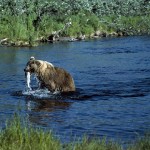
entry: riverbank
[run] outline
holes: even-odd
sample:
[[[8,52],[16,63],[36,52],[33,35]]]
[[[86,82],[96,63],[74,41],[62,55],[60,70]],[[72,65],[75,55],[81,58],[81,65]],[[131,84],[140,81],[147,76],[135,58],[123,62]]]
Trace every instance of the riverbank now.
[[[6,126],[6,128],[0,131],[0,149],[3,150],[31,150],[49,150],[47,149],[56,150],[72,150],[70,149],[77,150],[99,150],[97,149],[108,150],[146,150],[150,149],[150,135],[148,135],[140,139],[133,143],[131,143],[125,148],[121,145],[115,142],[109,141],[104,138],[100,139],[96,138],[90,139],[86,137],[82,138],[82,140],[75,141],[70,143],[62,143],[51,133],[53,132],[44,131],[40,129],[35,129],[24,122],[24,124],[18,116],[14,116],[13,120],[9,120]]]
[[[113,0],[107,1],[103,0],[97,1],[90,1],[86,0],[80,1],[72,1],[66,0],[62,1],[58,0],[53,1],[35,1],[24,0],[20,2],[12,1],[0,2],[0,41],[1,45],[10,46],[37,46],[41,42],[52,42],[59,41],[61,37],[69,37],[71,41],[82,40],[82,39],[102,37],[111,36],[139,35],[144,34],[150,34],[150,1],[148,0],[143,1],[139,0],[125,1],[121,2],[118,0]]]
[[[21,23],[24,22],[25,18],[19,17],[13,16],[15,17],[9,18],[13,20],[8,20],[8,22],[4,21],[0,26],[0,45],[2,46],[25,47],[30,47],[37,46],[41,43],[52,43],[56,42],[61,41],[73,42],[82,40],[102,38],[109,37],[120,37],[124,36],[143,35],[147,34],[148,36],[150,33],[150,15],[144,16],[108,16],[103,16],[100,20],[100,18],[93,14],[85,13],[81,12],[76,15],[72,15],[66,18],[67,21],[59,21],[54,18],[53,19],[43,18],[46,20],[42,20],[46,23],[44,25],[43,22],[40,23],[38,28],[36,29],[33,25],[33,21],[35,20],[30,20],[30,29],[28,23],[26,24]],[[13,23],[13,26],[9,26],[12,25]],[[16,20],[16,22],[13,21]]]
[[[134,34],[130,34],[126,32],[118,30],[119,31],[114,31],[110,32],[106,31],[101,31],[99,30],[95,32],[90,34],[90,35],[81,34],[77,36],[66,36],[68,37],[64,36],[64,37],[62,36],[55,38],[54,35],[51,35],[47,37],[44,36],[40,37],[37,39],[31,42],[32,41],[23,40],[21,39],[15,40],[8,38],[0,39],[0,44],[1,46],[16,47],[33,47],[37,46],[41,43],[47,43],[64,42],[73,42],[85,40],[95,39],[99,39],[109,37],[122,37],[127,36],[142,35],[143,33]],[[149,35],[149,33],[146,34]]]
[[[108,37],[117,37],[128,36],[128,34],[120,31],[118,32],[111,32],[111,33],[104,31],[100,32],[102,31],[96,31],[95,33],[91,33],[91,35],[87,35],[83,34],[85,35],[80,34],[79,36],[64,37],[60,37],[54,38],[53,35],[49,35],[53,37],[41,37],[38,39],[34,41],[32,41],[32,43],[29,41],[18,40],[18,41],[7,38],[1,39],[0,41],[0,45],[2,46],[6,46],[10,47],[8,46],[17,47],[32,47],[37,46],[41,43],[47,43],[64,42],[74,42],[83,40],[98,39]]]

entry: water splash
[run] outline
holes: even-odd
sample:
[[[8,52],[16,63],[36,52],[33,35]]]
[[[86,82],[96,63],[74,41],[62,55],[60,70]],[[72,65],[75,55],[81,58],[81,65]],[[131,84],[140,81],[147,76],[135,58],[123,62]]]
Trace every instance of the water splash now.
[[[52,93],[46,89],[38,89],[32,90],[24,89],[26,90],[22,91],[22,94],[26,96],[32,96],[36,98],[51,98],[53,94],[54,93]]]
[[[46,88],[42,89],[40,87],[40,82],[37,77],[35,73],[34,79],[36,80],[37,87],[35,88],[36,87],[31,88],[31,74],[30,72],[26,72],[26,84],[25,88],[22,92],[22,95],[26,96],[30,96],[32,97],[41,99],[46,98],[50,98],[57,97],[55,96],[60,94],[60,92],[58,91],[54,91],[53,93],[51,92],[47,89]]]
[[[36,83],[38,84],[38,88],[36,89],[31,88],[31,74],[32,73],[28,72],[26,74],[26,86],[24,90],[22,91],[22,95],[28,96],[32,96],[38,98],[49,98],[52,93],[46,89],[40,89],[39,83],[40,85],[39,81],[35,75],[34,80],[35,78],[37,82]]]

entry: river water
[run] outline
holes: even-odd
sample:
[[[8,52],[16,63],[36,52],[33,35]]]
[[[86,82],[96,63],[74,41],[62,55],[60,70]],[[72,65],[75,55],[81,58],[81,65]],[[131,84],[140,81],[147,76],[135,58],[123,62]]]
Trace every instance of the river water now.
[[[52,130],[54,134],[64,142],[68,142],[84,135],[100,137],[106,136],[107,138],[126,143],[132,140],[139,136],[143,135],[150,130],[150,36],[134,36],[136,37],[108,38],[88,41],[72,42],[66,42],[51,44],[46,44],[31,48],[0,47],[0,127],[4,128],[6,120],[12,117],[14,113],[19,113],[21,117],[25,119],[30,126],[41,128],[45,130]],[[23,70],[27,62],[31,56],[34,56],[35,58],[48,61],[55,65],[63,68],[70,72],[75,81],[77,92],[71,94],[61,95],[50,95],[46,93],[33,95],[24,94],[25,86],[26,83]],[[32,78],[31,87],[36,88],[35,79]]]

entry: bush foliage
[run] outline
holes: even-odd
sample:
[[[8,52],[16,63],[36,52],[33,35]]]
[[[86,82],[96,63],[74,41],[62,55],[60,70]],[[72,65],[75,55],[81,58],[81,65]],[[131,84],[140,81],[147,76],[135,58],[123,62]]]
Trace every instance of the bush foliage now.
[[[118,0],[0,0],[0,39],[5,38],[9,38],[15,40],[23,40],[31,42],[43,36],[45,37],[49,36],[53,32],[62,29],[66,22],[71,21],[72,24],[69,29],[68,29],[62,33],[62,36],[76,36],[80,34],[84,34],[89,36],[93,33],[98,30],[105,30],[109,32],[123,31],[129,34],[150,34],[150,0],[128,0],[124,1]]]

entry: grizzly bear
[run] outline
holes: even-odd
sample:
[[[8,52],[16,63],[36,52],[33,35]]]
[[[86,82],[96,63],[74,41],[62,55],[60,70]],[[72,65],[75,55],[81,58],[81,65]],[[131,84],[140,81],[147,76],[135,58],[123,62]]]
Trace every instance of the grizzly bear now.
[[[75,86],[74,81],[72,77],[68,72],[61,68],[54,66],[50,63],[46,61],[38,60],[37,60],[33,57],[31,57],[29,61],[28,61],[24,70],[26,75],[27,73],[34,74],[35,74],[37,78],[39,81],[40,88],[46,88],[51,92],[71,92],[75,91]]]

